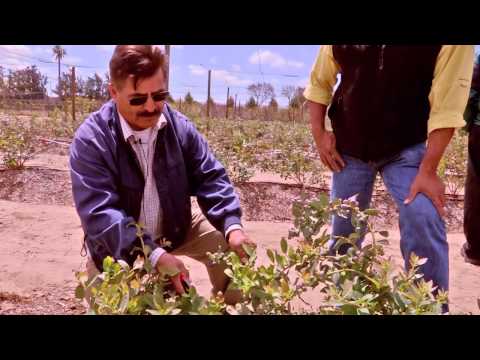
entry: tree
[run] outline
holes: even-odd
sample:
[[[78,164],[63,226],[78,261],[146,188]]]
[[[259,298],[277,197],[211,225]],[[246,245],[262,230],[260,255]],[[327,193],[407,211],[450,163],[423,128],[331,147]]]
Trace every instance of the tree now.
[[[44,99],[47,95],[47,91],[46,87],[47,81],[47,77],[41,73],[35,65],[23,69],[9,72],[6,87],[7,92],[10,97],[25,99]]]
[[[276,100],[274,99],[276,98],[272,98],[269,104],[269,108],[273,111],[276,112],[278,109],[278,104]]]
[[[57,88],[53,92],[63,99],[64,98],[71,97],[72,78],[71,73],[67,72],[62,73],[60,82],[57,84]],[[77,76],[76,79],[76,95],[80,96],[84,95],[87,85],[84,80]]]
[[[306,88],[301,87],[297,87],[292,98],[289,103],[289,104],[292,108],[297,109],[301,107],[306,100],[306,99],[303,94],[305,89]]]
[[[257,104],[253,96],[251,96],[245,105],[248,109],[253,109],[257,107]]]
[[[55,45],[52,49],[54,58],[58,61],[58,82],[62,81],[61,80],[61,61],[67,54],[66,50],[59,45]],[[58,95],[61,97],[62,97],[60,94]],[[60,86],[57,87],[60,88]]]
[[[296,88],[292,85],[285,85],[287,86],[283,86],[281,92],[282,96],[286,97],[288,101],[288,106],[290,106],[291,102],[292,99],[295,93]]]
[[[87,77],[87,79],[85,83],[84,94],[87,98],[95,100],[101,100],[105,98],[104,95],[104,82],[102,78],[96,72],[93,77]]]
[[[192,105],[194,102],[194,100],[190,92],[187,92],[186,96],[185,94],[184,102],[189,105]]]
[[[233,108],[235,104],[235,101],[233,97],[231,96],[230,95],[227,101],[227,107],[229,108]]]
[[[103,82],[102,93],[102,99],[108,100],[109,98],[110,100],[110,95],[109,86],[111,81],[109,72],[107,71],[105,74],[105,81]]]
[[[306,100],[306,99],[303,94],[305,88],[301,87],[297,87],[293,96],[289,104],[289,108],[291,108],[295,114],[295,110],[302,109],[303,105]],[[303,120],[303,110],[302,112],[302,122]],[[295,119],[295,115],[294,113],[294,117]]]
[[[210,105],[210,109],[212,110],[214,109],[216,105],[213,99],[213,98],[210,97],[208,100],[208,102]]]
[[[266,101],[274,97],[275,95],[274,89],[272,85],[264,82],[265,83],[258,83],[249,85],[247,89],[250,94],[255,100],[256,104],[261,107],[265,102]]]
[[[166,102],[167,102],[171,104],[175,104],[175,99],[171,96],[170,92],[167,97]]]
[[[5,76],[4,71],[4,69],[1,65],[0,68],[0,91],[4,89],[5,85],[4,76]]]

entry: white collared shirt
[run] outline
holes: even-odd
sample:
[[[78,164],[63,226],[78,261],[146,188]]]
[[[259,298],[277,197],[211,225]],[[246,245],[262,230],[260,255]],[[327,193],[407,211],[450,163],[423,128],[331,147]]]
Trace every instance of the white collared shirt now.
[[[153,172],[153,161],[158,132],[160,130],[167,125],[167,121],[162,113],[156,125],[150,128],[140,131],[133,130],[123,116],[118,112],[125,141],[129,142],[134,150],[141,167],[145,180],[145,184],[140,213],[139,222],[145,226],[145,230],[151,235],[154,241],[162,236],[162,210]],[[154,250],[150,256],[151,263],[155,268],[158,259],[167,251],[160,247]],[[230,232],[236,229],[242,229],[241,224],[233,224],[227,230],[225,236],[227,237]]]

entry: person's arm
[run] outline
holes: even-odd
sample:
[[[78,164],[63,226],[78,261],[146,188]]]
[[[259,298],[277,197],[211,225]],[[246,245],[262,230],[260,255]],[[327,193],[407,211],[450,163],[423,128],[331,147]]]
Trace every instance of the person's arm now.
[[[322,162],[326,166],[332,171],[340,171],[345,165],[340,155],[336,150],[335,137],[333,133],[325,129],[325,120],[327,108],[331,101],[333,95],[333,91],[340,68],[334,59],[331,45],[322,45],[311,72],[309,82],[305,90],[304,95],[308,102],[312,133]]]
[[[418,174],[411,187],[410,193],[404,204],[410,204],[419,192],[423,193],[432,200],[440,215],[444,216],[445,192],[445,186],[437,174],[438,165],[456,129],[465,126],[463,115],[468,99],[473,70],[473,59],[474,51],[473,46],[444,45],[439,54],[435,68],[429,99],[431,108],[428,124],[428,143],[426,153],[421,163]]]
[[[243,244],[254,244],[242,229],[241,219],[242,213],[239,199],[229,179],[225,169],[210,150],[207,142],[191,122],[185,118],[177,120],[185,121],[186,136],[183,145],[185,150],[188,172],[191,176],[190,182],[191,186],[191,194],[197,197],[198,204],[209,221],[216,229],[223,233],[231,248],[237,252],[241,257],[245,256],[242,247]]]
[[[467,105],[464,114],[464,118],[467,124],[467,130],[470,130],[472,125],[480,120],[479,113],[480,115],[480,53],[477,57],[476,62],[473,73],[472,79],[472,83],[469,97]]]
[[[322,104],[328,106],[331,102],[333,95],[333,90],[337,80],[337,76],[340,72],[340,67],[335,60],[333,54],[333,50],[331,45],[322,45],[316,58],[311,70],[309,80],[304,92],[305,98],[311,102]]]
[[[73,196],[75,204],[84,232],[87,236],[87,246],[97,269],[102,270],[103,257],[108,255],[117,260],[121,259],[132,265],[136,255],[131,253],[135,246],[141,247],[140,239],[136,235],[136,227],[128,225],[136,221],[132,217],[128,217],[125,212],[119,206],[120,199],[114,178],[119,175],[113,173],[112,167],[107,164],[113,159],[109,158],[108,146],[102,140],[100,135],[95,138],[92,134],[96,131],[85,124],[77,132],[72,143],[70,151],[70,164]],[[149,234],[143,236],[144,244],[149,246],[153,250],[159,246],[154,243]]]

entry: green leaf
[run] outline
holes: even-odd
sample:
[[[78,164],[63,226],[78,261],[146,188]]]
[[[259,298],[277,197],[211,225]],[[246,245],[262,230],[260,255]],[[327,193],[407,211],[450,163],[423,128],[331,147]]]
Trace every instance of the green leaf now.
[[[418,266],[424,265],[428,260],[427,258],[420,258],[417,263]]]
[[[83,299],[85,296],[85,290],[83,286],[82,285],[78,285],[75,291],[75,297],[79,299]]]
[[[370,313],[368,309],[366,308],[362,308],[358,309],[357,313],[360,315],[370,315]]]
[[[224,272],[229,278],[233,278],[234,276],[232,270],[229,268],[228,268],[224,270]]]
[[[128,291],[123,297],[119,307],[119,311],[124,314],[127,309],[129,301],[129,296]]]
[[[288,249],[288,245],[286,239],[282,237],[280,245],[281,245],[281,248],[282,252],[286,254]]]
[[[271,249],[267,249],[267,254],[272,263],[275,263],[275,258],[274,253]]]
[[[88,280],[88,276],[87,272],[77,272],[76,274],[77,278],[80,283],[85,284]]]
[[[245,252],[248,256],[249,258],[253,256],[254,251],[253,247],[250,246],[246,244],[243,244],[242,247]]]
[[[379,211],[375,209],[365,209],[367,210],[362,211],[366,214],[370,216],[377,216],[379,213]]]
[[[120,259],[116,262],[122,267],[122,269],[128,272],[130,269],[130,267],[126,261]]]
[[[146,312],[152,315],[162,315],[162,313],[156,310],[147,309]]]
[[[103,267],[104,271],[108,271],[113,264],[114,263],[114,259],[112,257],[108,256],[103,260]]]

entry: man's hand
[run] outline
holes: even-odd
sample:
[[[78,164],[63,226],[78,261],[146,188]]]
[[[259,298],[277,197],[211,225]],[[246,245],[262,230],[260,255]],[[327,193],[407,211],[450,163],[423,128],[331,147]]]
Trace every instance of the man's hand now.
[[[317,143],[317,149],[319,153],[322,163],[329,168],[332,172],[339,172],[345,167],[345,163],[336,149],[336,139],[334,133],[329,131],[325,130],[319,133]]]
[[[182,278],[189,282],[190,280],[189,273],[182,261],[176,257],[168,253],[165,253],[159,257],[158,261],[156,265],[158,271],[166,274],[171,277],[172,283],[175,289],[178,294],[182,294],[185,292],[182,283]]]
[[[412,202],[417,194],[420,192],[427,196],[433,203],[441,217],[445,217],[444,205],[445,207],[445,186],[437,174],[438,165],[454,133],[455,129],[453,128],[443,128],[432,131],[429,135],[426,152],[419,167],[419,171],[410,189],[410,193],[404,203],[408,204]]]
[[[323,104],[310,101],[308,102],[312,132],[322,163],[332,171],[337,172],[341,171],[345,164],[339,153],[337,152],[335,135],[331,132],[325,129],[325,121],[327,106]]]
[[[407,205],[411,203],[419,192],[427,196],[433,203],[442,218],[445,216],[445,212],[444,208],[445,204],[445,185],[439,177],[435,172],[430,172],[420,171],[417,175],[414,181],[411,186],[409,194],[407,198],[403,203]]]
[[[228,235],[228,243],[230,248],[237,253],[239,257],[243,259],[247,258],[247,255],[244,250],[243,247],[244,244],[251,247],[256,248],[256,244],[245,234],[243,230],[238,229],[231,231]]]

